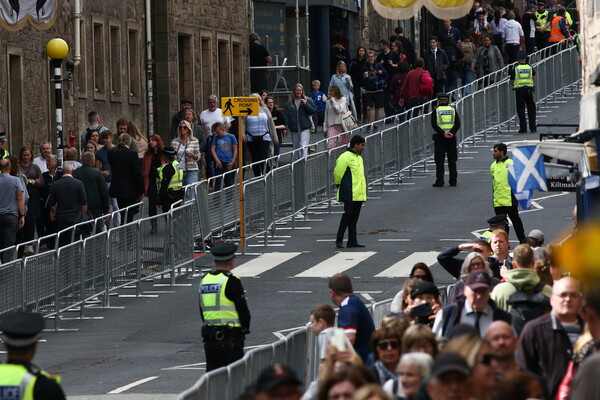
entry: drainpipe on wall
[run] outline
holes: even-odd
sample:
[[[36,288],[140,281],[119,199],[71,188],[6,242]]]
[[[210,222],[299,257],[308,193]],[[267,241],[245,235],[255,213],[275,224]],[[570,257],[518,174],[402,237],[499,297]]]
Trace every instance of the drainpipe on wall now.
[[[146,66],[147,88],[147,97],[148,127],[147,131],[148,133],[148,137],[154,134],[154,118],[153,95],[153,67],[154,61],[152,58],[152,45],[151,18],[151,5],[150,0],[145,0],[146,36]]]
[[[74,41],[75,39],[74,48],[74,61],[76,68],[80,64],[81,58],[81,32],[80,34],[81,9],[80,0],[74,0]]]

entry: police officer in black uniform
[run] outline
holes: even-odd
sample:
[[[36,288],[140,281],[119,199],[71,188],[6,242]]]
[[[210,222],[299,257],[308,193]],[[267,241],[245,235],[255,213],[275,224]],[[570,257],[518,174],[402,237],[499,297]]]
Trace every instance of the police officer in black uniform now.
[[[5,399],[42,400],[42,399],[61,400],[66,398],[60,384],[60,378],[52,376],[39,368],[31,362],[35,355],[37,342],[44,327],[43,317],[39,313],[20,312],[4,319],[0,324],[0,328],[3,332],[2,339],[8,354],[7,362],[0,365],[0,398]]]
[[[232,243],[224,242],[211,247],[211,252],[214,258],[215,268],[206,274],[202,279],[200,285],[200,312],[203,322],[202,333],[206,358],[206,372],[210,371],[229,364],[243,357],[243,351],[245,335],[249,334],[250,320],[251,319],[240,278],[232,274],[231,270],[234,268],[235,254],[238,246]]]
[[[449,182],[450,186],[457,186],[457,169],[456,164],[458,156],[456,134],[460,127],[460,118],[455,108],[449,105],[449,95],[444,92],[437,93],[438,105],[431,114],[431,125],[435,132],[432,137],[434,141],[434,159],[436,166],[436,180],[432,187],[444,187],[444,164],[446,156],[448,160],[449,178]]]
[[[4,149],[5,143],[6,145],[7,139],[5,133],[6,132],[0,132],[0,159],[4,159],[6,158],[11,154],[7,151],[9,150]]]

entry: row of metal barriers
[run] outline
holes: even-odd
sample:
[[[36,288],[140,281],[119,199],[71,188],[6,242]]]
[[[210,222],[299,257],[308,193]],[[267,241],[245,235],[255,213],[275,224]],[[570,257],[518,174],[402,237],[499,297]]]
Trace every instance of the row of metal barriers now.
[[[275,233],[277,221],[289,219],[294,227],[295,218],[308,216],[310,206],[331,207],[335,189],[331,176],[336,159],[346,148],[340,147],[327,151],[316,152],[304,158],[274,169],[265,175],[243,182],[247,201],[246,212],[247,231],[250,237],[259,236],[266,242]],[[191,387],[178,396],[177,400],[206,399],[233,399],[254,382],[262,369],[276,362],[284,363],[294,369],[307,386],[317,376],[319,360],[315,339],[308,325],[273,343],[249,350],[242,359],[228,366],[205,374]],[[389,179],[400,180],[403,173],[412,174],[415,169],[427,170],[427,162],[433,155],[433,144],[431,138],[430,115],[432,103],[428,103],[415,110],[411,110],[412,118],[400,123],[397,116],[379,121],[380,131],[372,134],[372,126],[362,127],[343,135],[367,134],[364,156],[367,179],[370,190],[382,189]],[[516,113],[515,103],[508,77],[508,67],[472,83],[477,90],[469,92],[467,87],[462,87],[451,93],[462,123],[458,136],[460,147],[475,145],[476,138],[487,140],[487,135],[495,135],[501,141],[500,128],[511,129]],[[563,96],[577,92],[580,84],[580,73],[575,48],[569,48],[554,55],[551,47],[529,56],[537,76],[535,97],[536,103],[551,102]],[[213,234],[226,230],[237,218],[235,204],[237,190],[232,187],[208,194],[207,198],[212,210],[216,204],[221,204],[220,211],[208,222]],[[376,326],[390,310],[391,299],[371,305],[371,313]]]
[[[4,263],[0,267],[0,318],[20,310],[37,311],[54,320],[57,331],[65,313],[78,312],[81,318],[90,306],[109,307],[111,294],[117,289],[132,290],[140,296],[142,280],[158,276],[168,277],[173,284],[180,270],[193,268],[195,258],[194,247],[219,237],[236,236],[239,225],[239,185],[241,180],[245,196],[244,209],[247,239],[258,237],[267,242],[276,232],[278,221],[290,221],[293,227],[297,218],[306,219],[311,207],[331,207],[335,192],[332,175],[335,160],[345,149],[344,145],[327,151],[324,140],[309,146],[316,151],[300,159],[283,165],[292,155],[288,153],[265,161],[268,172],[261,176],[251,177],[252,164],[244,167],[244,180],[236,176],[233,185],[218,191],[209,190],[218,176],[188,187],[183,202],[169,212],[137,220],[105,231],[105,217],[80,224],[73,229],[0,251]],[[364,158],[369,190],[383,189],[388,180],[400,180],[404,173],[412,174],[415,168],[427,169],[427,161],[434,155],[429,117],[432,107],[431,102],[410,111],[411,119],[401,122],[406,115],[392,116],[342,135],[362,134],[367,137]],[[509,71],[505,69],[472,83],[472,92],[463,86],[452,93],[463,125],[458,136],[461,147],[469,144],[469,140],[477,135],[499,134],[501,125],[510,124],[515,115],[515,107],[507,77]],[[546,49],[531,56],[537,73],[536,101],[551,101],[554,93],[578,82],[580,73],[574,47],[553,55]],[[285,353],[285,361],[293,357],[306,363],[307,355],[295,345],[273,345],[271,354],[261,349],[255,360],[280,360],[275,355]],[[246,373],[244,382],[250,381],[260,365],[250,361],[234,373]],[[140,218],[142,203],[111,214],[111,220],[118,215],[126,222],[128,213],[137,211]],[[206,375],[199,390],[208,391],[219,378],[211,378],[216,371]],[[33,245],[35,254],[24,257],[20,255],[25,245]],[[70,244],[59,247],[59,235],[70,235]],[[290,343],[302,344],[302,332],[293,334]],[[206,398],[231,398],[221,395]]]

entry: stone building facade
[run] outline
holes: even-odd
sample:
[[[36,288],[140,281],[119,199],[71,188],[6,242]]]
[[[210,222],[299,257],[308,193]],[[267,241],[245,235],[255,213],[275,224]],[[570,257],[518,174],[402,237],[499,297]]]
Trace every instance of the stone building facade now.
[[[54,144],[56,135],[54,92],[49,60],[45,52],[46,42],[57,37],[66,40],[70,49],[67,58],[76,62],[72,81],[63,83],[63,142],[68,144],[69,131],[74,132],[76,144],[82,131],[88,126],[87,115],[92,109],[99,113],[103,125],[114,131],[116,122],[120,117],[134,121],[143,132],[148,132],[146,20],[145,0],[104,0],[100,2],[65,0],[46,0],[54,5],[55,15],[51,23],[43,26],[25,22],[17,26],[12,26],[2,19],[0,30],[0,132],[5,131],[9,139],[8,148],[14,154],[24,145],[32,146],[36,152],[39,144],[47,140]],[[203,99],[210,94],[225,95],[245,94],[249,86],[248,62],[249,8],[246,3],[224,0],[216,4],[206,1],[175,0],[151,0],[151,14],[154,115],[154,131],[167,139],[171,116],[178,110],[180,97],[191,98],[199,112],[205,107]],[[80,59],[76,55],[75,25],[78,21],[80,31]],[[80,4],[80,19],[76,18],[76,3]],[[63,62],[63,77],[68,76]]]

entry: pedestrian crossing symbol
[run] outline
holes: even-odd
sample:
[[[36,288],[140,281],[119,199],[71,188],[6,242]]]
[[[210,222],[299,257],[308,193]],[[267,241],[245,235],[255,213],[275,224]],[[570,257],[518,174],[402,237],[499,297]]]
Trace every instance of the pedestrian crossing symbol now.
[[[258,98],[254,97],[221,97],[221,103],[222,115],[225,116],[237,117],[238,116],[259,116],[259,107]]]

